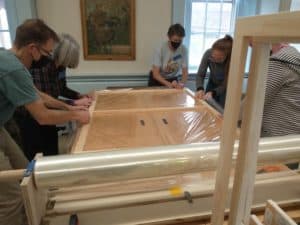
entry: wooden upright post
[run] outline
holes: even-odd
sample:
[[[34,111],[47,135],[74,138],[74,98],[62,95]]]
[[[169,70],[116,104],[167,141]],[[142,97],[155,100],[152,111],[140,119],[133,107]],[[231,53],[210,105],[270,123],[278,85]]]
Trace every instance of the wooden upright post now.
[[[216,181],[214,195],[212,214],[212,218],[211,220],[213,225],[222,225],[224,220],[224,212],[227,199],[229,181],[230,173],[232,166],[232,160],[233,148],[236,136],[234,135],[237,129],[237,125],[240,108],[240,104],[242,92],[242,86],[244,77],[245,65],[247,54],[247,50],[249,41],[245,38],[241,37],[237,37],[235,34],[235,39],[233,43],[233,49],[230,67],[228,89],[226,100],[226,103],[224,115],[225,121],[224,119],[221,138],[221,148],[220,148],[218,164]]]
[[[235,170],[235,174],[230,211],[229,224],[232,225],[248,224],[251,208],[253,192],[253,186],[255,179],[257,160],[258,144],[260,137],[260,133],[263,110],[265,91],[265,87],[269,57],[270,45],[262,43],[256,43],[253,39],[253,47],[250,71],[248,81],[248,88],[244,112],[241,132],[237,162]]]
[[[224,212],[226,204],[228,191],[229,177],[232,161],[233,144],[235,136],[235,131],[237,124],[240,102],[245,63],[248,41],[252,38],[254,48],[247,92],[247,99],[240,139],[240,144],[237,163],[235,171],[237,173],[235,177],[230,210],[230,225],[239,225],[243,224],[247,225],[249,222],[250,211],[252,200],[258,145],[263,108],[265,89],[265,84],[269,54],[269,44],[273,43],[288,42],[300,43],[300,30],[298,26],[300,19],[300,11],[296,12],[291,12],[251,17],[239,19],[236,23],[232,56],[231,60],[224,118],[217,174],[213,204],[212,225],[223,225],[224,219]]]

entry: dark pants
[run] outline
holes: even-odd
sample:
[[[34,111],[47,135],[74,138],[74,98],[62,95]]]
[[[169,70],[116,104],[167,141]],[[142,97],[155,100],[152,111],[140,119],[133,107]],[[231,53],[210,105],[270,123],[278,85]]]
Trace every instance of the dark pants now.
[[[21,134],[22,138],[22,145],[25,156],[30,160],[34,158],[37,153],[43,153],[43,155],[58,155],[58,136],[57,129],[55,125],[41,125],[28,113],[24,114],[16,114],[15,117],[17,123],[20,129]]]
[[[226,90],[224,93],[217,95],[213,96],[214,100],[221,106],[224,108],[225,104],[226,96]],[[218,87],[220,85],[215,84],[212,80],[209,79],[207,84],[206,91],[207,92],[211,91]]]
[[[156,86],[164,86],[164,85],[160,83],[160,82],[155,79],[154,79],[152,71],[150,71],[149,76],[148,85],[149,87]],[[176,81],[178,81],[178,78],[177,77],[173,77],[175,78],[165,79],[169,82],[171,82],[175,80]]]

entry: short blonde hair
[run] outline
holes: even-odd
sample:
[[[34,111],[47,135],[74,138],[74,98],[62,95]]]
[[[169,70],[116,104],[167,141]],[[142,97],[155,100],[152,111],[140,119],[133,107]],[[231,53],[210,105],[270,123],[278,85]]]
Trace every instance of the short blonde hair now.
[[[61,34],[60,36],[60,40],[56,47],[55,47],[53,56],[58,65],[70,68],[75,68],[77,67],[79,63],[80,47],[78,43],[71,35],[67,34]]]

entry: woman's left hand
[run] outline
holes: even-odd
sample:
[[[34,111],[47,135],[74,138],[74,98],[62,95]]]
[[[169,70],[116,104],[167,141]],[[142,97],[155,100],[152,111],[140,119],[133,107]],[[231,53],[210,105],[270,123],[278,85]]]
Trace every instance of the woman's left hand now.
[[[93,101],[95,98],[95,91],[91,91],[91,92],[85,94],[81,94],[79,95],[80,99],[85,97],[89,98]]]
[[[88,107],[87,106],[79,105],[68,105],[67,108],[68,111],[87,111],[88,109]]]
[[[82,106],[89,107],[92,103],[93,99],[92,101],[92,98],[88,97],[82,97],[82,98],[75,100],[74,101],[74,105],[78,106]]]
[[[204,97],[205,100],[207,100],[213,97],[213,93],[211,92],[207,92]]]

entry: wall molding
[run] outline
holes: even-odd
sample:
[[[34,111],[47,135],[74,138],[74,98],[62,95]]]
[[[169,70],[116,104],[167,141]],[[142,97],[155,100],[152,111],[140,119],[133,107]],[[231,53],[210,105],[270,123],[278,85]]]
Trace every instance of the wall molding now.
[[[88,92],[92,90],[102,90],[108,87],[140,87],[147,86],[148,78],[149,74],[142,74],[138,75],[84,75],[68,75],[67,80],[68,86],[73,89],[77,90],[82,93]],[[196,74],[191,74],[189,77],[187,86],[192,89],[195,89],[195,80]]]
[[[107,81],[111,82],[126,81],[143,81],[149,78],[147,74],[133,75],[105,75],[85,74],[81,74],[79,75],[69,75],[67,76],[67,80],[71,82],[90,82],[101,81],[99,82]]]
[[[131,87],[146,87],[148,80],[148,75],[144,74],[136,75],[87,75],[67,75],[67,82],[69,87],[78,91],[82,93],[86,93],[95,90],[102,90],[108,87],[118,87],[122,88]],[[191,90],[195,91],[196,87],[195,80],[196,82],[196,74],[192,73],[194,74],[189,74],[188,81],[186,86]],[[247,72],[244,77],[243,92],[245,92],[247,84],[248,76]],[[205,86],[208,79],[206,76],[205,81]]]
[[[90,92],[92,90],[101,90],[105,89],[109,87],[130,87],[143,86],[147,86],[148,77],[149,76],[144,74],[138,75],[89,75],[83,74],[85,75],[71,75],[67,76],[67,82],[69,87],[78,91],[82,93]]]

